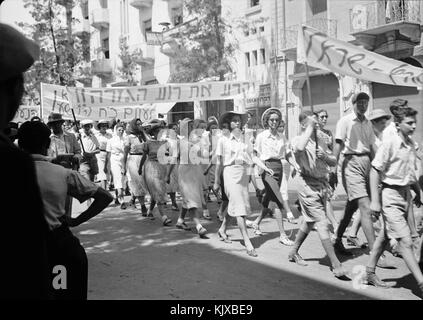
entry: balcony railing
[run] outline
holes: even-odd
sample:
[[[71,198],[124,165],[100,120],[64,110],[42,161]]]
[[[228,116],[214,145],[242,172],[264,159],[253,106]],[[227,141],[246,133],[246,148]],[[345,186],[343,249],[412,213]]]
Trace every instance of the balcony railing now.
[[[420,11],[420,1],[412,0],[389,1],[386,7],[383,1],[377,1],[366,5],[356,4],[350,11],[350,31],[354,33],[386,25],[397,22],[405,22],[421,24]]]
[[[92,11],[91,20],[91,24],[95,29],[108,28],[109,26],[109,13],[108,9],[102,8],[97,8],[99,9],[95,9]]]
[[[337,37],[337,21],[328,19],[315,19],[304,22],[304,24],[325,33],[329,36],[335,38]],[[293,49],[297,47],[297,43],[298,31],[301,25],[294,25],[282,30],[279,36],[281,40],[281,45],[280,50]]]
[[[188,30],[189,28],[194,26],[198,23],[198,19],[196,18],[191,20],[190,20],[174,27],[165,31],[162,32],[163,37],[162,38],[162,43],[166,43],[171,42],[176,38],[177,38],[181,37],[183,32]]]
[[[138,9],[149,8],[153,7],[152,6],[152,0],[131,0],[130,5]]]
[[[98,60],[94,60],[91,62],[92,72],[93,74],[100,77],[106,77],[111,75],[113,71],[110,59],[96,59]]]

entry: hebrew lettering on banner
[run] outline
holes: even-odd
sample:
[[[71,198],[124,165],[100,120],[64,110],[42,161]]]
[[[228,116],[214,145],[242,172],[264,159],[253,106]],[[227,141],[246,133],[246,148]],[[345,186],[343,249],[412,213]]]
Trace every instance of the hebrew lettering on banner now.
[[[12,122],[18,123],[21,122],[25,122],[31,120],[32,117],[36,116],[41,117],[40,112],[40,106],[20,106],[17,111],[14,118],[13,118]]]
[[[317,68],[324,69],[339,74],[354,77],[362,80],[401,86],[406,86],[423,88],[423,68],[419,68],[408,64],[398,60],[392,59],[340,40],[329,37],[325,34],[317,30],[307,26],[302,26],[298,32],[297,57],[297,62],[304,63]]]
[[[61,112],[66,112],[65,107],[70,101],[74,108],[79,107],[107,107],[130,106],[159,103],[174,102],[216,100],[235,99],[242,99],[255,94],[256,88],[254,83],[242,81],[216,81],[214,82],[205,82],[174,84],[154,85],[134,87],[91,88],[81,87],[66,87],[47,84],[43,84],[43,108],[46,105],[51,105],[51,109]]]
[[[245,99],[257,96],[256,90],[257,86],[253,83],[242,81],[218,81],[214,82],[206,82],[141,86],[137,87],[111,87],[103,88],[69,87],[42,83],[42,102],[43,114],[47,116],[52,112],[60,113],[69,118],[73,118],[72,109],[79,120],[88,118],[92,120],[118,118],[123,120],[139,118],[144,122],[156,117],[156,110],[154,105],[158,103],[171,103],[190,101],[222,100],[231,99]]]

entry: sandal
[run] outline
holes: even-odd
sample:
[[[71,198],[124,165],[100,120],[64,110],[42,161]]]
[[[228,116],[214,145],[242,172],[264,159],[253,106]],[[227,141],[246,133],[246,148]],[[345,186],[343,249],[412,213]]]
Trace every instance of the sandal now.
[[[164,216],[162,217],[163,225],[164,226],[169,226],[172,222],[172,220],[166,216]]]
[[[284,235],[286,236],[280,236],[279,241],[281,243],[287,246],[292,246],[294,245],[294,241],[291,240],[287,237],[289,236]]]
[[[252,257],[258,257],[258,255],[255,250],[254,248],[250,250],[247,249],[247,254]]]
[[[226,234],[221,233],[219,229],[217,233],[218,235],[220,240],[226,243],[232,243],[232,242],[228,235]]]
[[[177,228],[182,230],[189,231],[191,230],[191,226],[190,228],[185,222],[181,223],[178,223],[174,226]]]

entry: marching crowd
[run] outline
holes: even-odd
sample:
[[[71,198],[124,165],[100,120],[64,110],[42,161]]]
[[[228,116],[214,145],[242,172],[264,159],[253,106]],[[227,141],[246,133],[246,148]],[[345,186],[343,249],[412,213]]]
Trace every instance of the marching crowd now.
[[[167,124],[161,118],[142,123],[139,118],[126,123],[116,120],[84,120],[70,124],[59,114],[51,113],[46,124],[38,117],[24,123],[14,132],[8,124],[16,111],[23,94],[23,73],[37,58],[37,46],[12,28],[0,24],[0,87],[0,124],[5,134],[0,134],[0,169],[6,180],[15,180],[1,194],[9,201],[18,200],[12,191],[19,189],[28,199],[5,219],[5,226],[19,225],[21,238],[4,253],[11,258],[2,268],[9,297],[30,297],[62,299],[87,299],[88,264],[85,250],[69,229],[87,221],[101,212],[114,200],[123,210],[139,201],[141,216],[154,220],[157,213],[163,226],[168,227],[173,223],[165,208],[170,199],[171,209],[180,212],[175,227],[191,231],[187,217],[192,217],[197,234],[204,238],[208,231],[201,223],[201,219],[212,219],[206,204],[213,194],[219,204],[217,215],[221,223],[216,235],[230,245],[231,240],[226,231],[231,217],[235,218],[249,256],[258,256],[247,230],[251,227],[256,235],[261,235],[260,224],[268,212],[274,215],[280,233],[279,242],[292,248],[286,259],[301,266],[308,265],[298,252],[311,230],[315,229],[331,264],[331,270],[336,278],[346,278],[349,273],[337,257],[353,255],[343,244],[343,235],[353,219],[347,240],[350,244],[361,246],[357,236],[359,228],[363,229],[370,251],[365,280],[368,284],[385,288],[390,286],[376,277],[375,268],[390,266],[382,253],[388,249],[402,257],[423,293],[422,257],[417,246],[420,240],[417,227],[422,218],[414,215],[413,204],[419,207],[422,184],[421,151],[412,138],[416,125],[416,110],[409,106],[407,100],[397,99],[390,104],[390,114],[377,108],[367,116],[369,97],[364,91],[353,95],[353,112],[339,119],[334,134],[325,128],[328,117],[327,111],[302,111],[299,116],[300,133],[288,142],[283,132],[285,125],[279,108],[268,108],[261,117],[261,129],[254,125],[252,114],[230,112],[205,120],[185,118],[178,123]],[[288,201],[288,180],[296,175],[299,182],[297,205],[302,217],[295,239],[290,239],[284,228],[283,211],[289,222],[296,223]],[[347,201],[342,219],[338,220],[333,211],[332,202],[339,175],[347,194]],[[50,271],[57,265],[65,265],[68,271],[68,290],[52,290]],[[254,221],[246,219],[251,213],[249,190],[250,182],[263,209]],[[8,276],[19,274],[31,260],[31,272],[25,273],[26,287],[21,287]],[[89,205],[78,217],[72,217],[72,197]],[[4,241],[13,235],[11,230],[2,235]],[[176,200],[176,193],[182,197],[181,209]],[[125,194],[132,195],[129,204],[124,201]],[[261,179],[264,189],[260,189],[257,178]],[[107,189],[115,189],[114,198]],[[276,206],[273,212],[269,207],[271,202]]]

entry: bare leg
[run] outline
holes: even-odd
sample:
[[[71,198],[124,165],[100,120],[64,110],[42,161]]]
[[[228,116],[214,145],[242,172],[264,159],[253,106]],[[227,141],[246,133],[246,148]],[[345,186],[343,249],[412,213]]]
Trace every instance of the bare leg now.
[[[236,217],[238,226],[244,241],[247,251],[250,251],[254,249],[254,248],[252,244],[248,235],[247,229],[245,221],[245,217]]]
[[[370,207],[370,201],[368,197],[364,197],[359,199],[358,200],[358,204],[361,214],[361,225],[362,227],[368,242],[369,248],[371,250],[373,250],[373,245],[375,241],[375,234],[372,221]]]
[[[357,211],[356,215],[353,219],[353,222],[349,230],[348,234],[352,237],[357,237],[358,232],[360,227],[361,227],[361,212],[359,211]]]
[[[420,286],[423,282],[423,275],[418,264],[414,254],[413,251],[412,245],[412,241],[411,237],[406,237],[399,240],[400,247],[400,251],[403,258],[407,266]]]
[[[332,204],[330,200],[327,200],[326,207],[327,216],[334,229],[334,230],[335,235],[338,228],[339,224],[339,222],[337,218],[336,218],[334,213]]]

